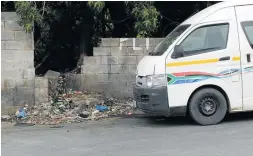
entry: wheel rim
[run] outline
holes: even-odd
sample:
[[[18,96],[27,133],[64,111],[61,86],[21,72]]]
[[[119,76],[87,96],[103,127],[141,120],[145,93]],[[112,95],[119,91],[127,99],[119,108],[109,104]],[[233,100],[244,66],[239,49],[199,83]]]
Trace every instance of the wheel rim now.
[[[200,103],[199,108],[202,115],[207,116],[211,116],[216,113],[218,106],[218,101],[213,97],[205,97],[207,98],[203,98]]]

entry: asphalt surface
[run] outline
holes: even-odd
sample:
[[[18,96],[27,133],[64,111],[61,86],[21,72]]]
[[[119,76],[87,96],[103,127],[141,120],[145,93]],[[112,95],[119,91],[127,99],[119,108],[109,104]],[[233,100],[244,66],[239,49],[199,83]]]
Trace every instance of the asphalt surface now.
[[[245,113],[228,116],[222,124],[211,126],[200,126],[196,125],[185,117],[165,119],[131,118],[122,119],[116,118],[93,122],[87,122],[76,124],[68,124],[61,128],[50,128],[50,126],[36,126],[20,127],[2,123],[2,141],[1,143],[3,156],[12,156],[16,155],[29,156],[132,156],[167,156],[171,155],[180,156],[249,156],[253,156],[253,113]]]

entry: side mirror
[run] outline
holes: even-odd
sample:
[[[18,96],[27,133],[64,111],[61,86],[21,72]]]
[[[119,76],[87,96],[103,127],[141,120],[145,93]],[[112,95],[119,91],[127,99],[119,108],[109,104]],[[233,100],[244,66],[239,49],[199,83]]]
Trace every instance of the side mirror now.
[[[184,50],[182,46],[180,45],[176,45],[174,48],[174,50],[172,54],[172,58],[176,59],[177,58],[184,57]]]

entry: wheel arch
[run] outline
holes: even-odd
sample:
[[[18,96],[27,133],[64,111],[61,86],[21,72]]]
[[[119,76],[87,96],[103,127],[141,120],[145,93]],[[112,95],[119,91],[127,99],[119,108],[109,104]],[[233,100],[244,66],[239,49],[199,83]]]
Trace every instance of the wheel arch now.
[[[212,88],[217,90],[221,92],[225,98],[227,103],[228,110],[226,111],[230,111],[231,107],[230,106],[230,100],[227,94],[220,86],[208,84],[209,85],[204,85],[197,88],[193,91],[189,98],[187,102],[187,114],[189,113],[188,110],[190,109],[188,109],[190,101],[195,93],[199,91],[200,90],[207,88]]]

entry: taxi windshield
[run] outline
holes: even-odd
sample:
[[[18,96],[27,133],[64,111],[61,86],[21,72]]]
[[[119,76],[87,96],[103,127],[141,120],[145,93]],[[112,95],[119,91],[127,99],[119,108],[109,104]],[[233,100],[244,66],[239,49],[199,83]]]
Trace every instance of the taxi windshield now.
[[[165,52],[174,41],[188,28],[190,27],[190,24],[183,24],[185,25],[181,25],[174,29],[170,34],[165,37],[153,51],[149,53],[149,55],[154,56],[160,56],[164,54]]]

